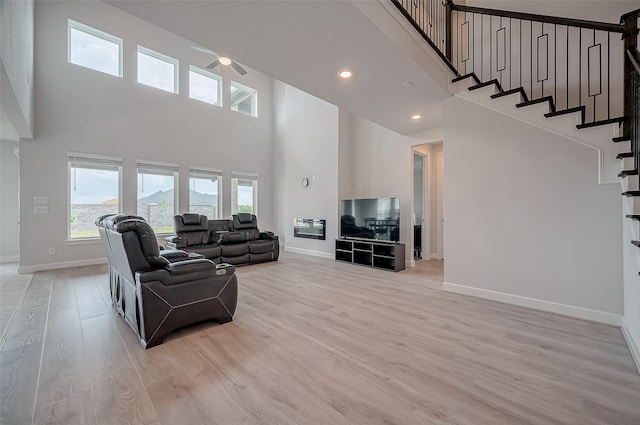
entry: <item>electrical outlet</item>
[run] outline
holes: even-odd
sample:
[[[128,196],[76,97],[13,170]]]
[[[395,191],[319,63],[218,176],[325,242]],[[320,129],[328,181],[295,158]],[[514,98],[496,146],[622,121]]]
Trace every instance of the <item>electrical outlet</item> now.
[[[34,207],[34,214],[48,214],[48,207],[44,206],[40,206],[42,207]]]
[[[36,204],[47,204],[48,202],[48,197],[42,196],[34,196],[33,203]]]
[[[50,248],[48,249],[49,255],[55,255],[56,253],[56,248]]]

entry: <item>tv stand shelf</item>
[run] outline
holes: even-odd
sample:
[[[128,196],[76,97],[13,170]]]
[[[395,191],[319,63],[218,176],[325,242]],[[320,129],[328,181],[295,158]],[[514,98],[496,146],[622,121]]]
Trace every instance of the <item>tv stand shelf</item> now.
[[[405,269],[405,245],[401,243],[378,241],[367,241],[352,239],[336,239],[335,248],[335,260],[376,268],[388,270],[397,272]]]

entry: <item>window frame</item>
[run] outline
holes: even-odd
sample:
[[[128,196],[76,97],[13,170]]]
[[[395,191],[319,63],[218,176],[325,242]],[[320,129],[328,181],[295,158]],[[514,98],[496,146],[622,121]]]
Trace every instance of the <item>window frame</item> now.
[[[136,69],[137,73],[136,78],[137,83],[173,94],[179,94],[179,60],[162,53],[150,49],[141,45],[137,45],[136,56]],[[168,63],[173,65],[173,78],[174,90],[172,91],[140,81],[140,66],[139,55],[142,54],[148,56],[154,59]]]
[[[173,188],[174,192],[173,201],[173,213],[172,217],[178,214],[179,209],[178,206],[179,196],[178,192],[179,176],[179,165],[175,164],[163,163],[150,161],[138,160],[136,162],[136,214],[141,216],[139,209],[139,196],[138,192],[139,188],[138,182],[141,171],[144,174],[150,175],[173,176]],[[147,220],[156,235],[164,236],[173,234],[175,230],[173,222],[171,222],[171,229],[167,232],[163,232],[156,230],[155,225],[149,220]],[[144,186],[144,176],[142,179],[142,186]]]
[[[124,161],[122,157],[114,157],[82,153],[68,152],[67,157],[67,221],[66,242],[71,244],[78,243],[85,243],[88,241],[93,241],[100,240],[100,236],[80,237],[72,237],[71,232],[71,222],[70,218],[72,213],[71,193],[72,173],[72,168],[96,169],[117,171],[118,175],[118,193],[117,197],[118,201],[117,209],[117,213],[122,213],[123,209],[122,197],[123,193],[123,165]],[[85,167],[79,167],[76,165],[85,165]]]
[[[211,105],[221,107],[223,106],[223,93],[222,95],[223,80],[222,76],[219,75],[193,65],[189,65],[189,98],[197,101],[205,103]],[[217,81],[218,84],[217,89],[217,95],[218,99],[217,103],[211,103],[204,100],[195,98],[191,96],[191,74],[192,72],[204,77]]]
[[[231,110],[240,113],[244,115],[253,117],[258,118],[258,103],[257,99],[258,97],[258,93],[257,89],[252,88],[245,85],[232,80],[230,83],[230,106]],[[251,103],[252,113],[248,113],[239,109],[237,106],[239,103],[235,105],[235,109],[234,109],[232,89],[235,88],[246,91],[250,93],[251,99]]]
[[[67,19],[67,61],[72,64],[96,71],[121,78],[123,78],[123,39],[98,29],[71,19]],[[101,39],[105,41],[113,43],[118,46],[118,75],[114,74],[98,69],[89,67],[79,63],[73,62],[71,56],[72,49],[71,40],[71,33],[72,29]]]
[[[213,217],[206,216],[210,219],[221,219],[222,217],[223,199],[222,194],[223,178],[223,174],[222,170],[210,169],[199,167],[191,167],[189,171],[189,212],[192,208],[191,198],[192,180],[194,178],[206,179],[215,177],[217,181],[217,188],[218,190],[217,197],[217,216]]]
[[[237,191],[238,185],[236,181],[234,191],[234,180],[249,180],[253,181],[252,187],[253,189],[252,198],[253,206],[252,204],[253,209],[252,214],[258,216],[258,187],[259,177],[257,173],[241,172],[231,172],[231,214],[233,215],[238,213],[238,195]]]

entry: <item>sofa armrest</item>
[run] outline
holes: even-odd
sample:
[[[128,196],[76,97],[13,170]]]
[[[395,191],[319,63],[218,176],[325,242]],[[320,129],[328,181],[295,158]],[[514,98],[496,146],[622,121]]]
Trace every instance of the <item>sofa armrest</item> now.
[[[170,263],[159,269],[136,272],[136,280],[142,284],[147,284],[153,282],[158,282],[165,286],[169,286],[212,278],[220,274],[227,274],[225,273],[219,273],[215,263],[206,259],[191,259],[189,260],[181,261]]]
[[[187,247],[186,241],[183,240],[180,236],[174,235],[175,236],[166,237],[165,240],[165,244],[166,248],[175,249],[183,249]]]
[[[174,262],[187,260],[190,259],[190,254],[182,250],[174,249],[165,249],[160,251],[160,255],[168,260],[172,263]]]
[[[273,239],[275,235],[273,232],[269,231],[259,232],[259,239]]]
[[[205,259],[192,259],[168,264],[165,268],[172,276],[177,276],[192,273],[206,271],[216,271],[216,264],[209,260]]]
[[[240,232],[221,232],[220,234],[219,232],[219,237],[218,244],[233,243],[243,242],[247,241],[245,235]]]

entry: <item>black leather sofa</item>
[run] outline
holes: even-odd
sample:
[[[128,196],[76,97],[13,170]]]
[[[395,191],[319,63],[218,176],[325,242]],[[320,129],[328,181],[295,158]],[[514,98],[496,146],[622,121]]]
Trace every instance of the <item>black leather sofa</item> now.
[[[177,249],[200,254],[206,258],[217,263],[227,263],[235,265],[245,265],[278,260],[279,255],[279,238],[271,232],[262,232],[258,229],[257,218],[254,214],[240,213],[232,216],[230,220],[208,220],[207,216],[191,213],[185,213],[174,217],[174,222],[176,235],[165,239],[165,244],[167,248]]]
[[[236,308],[238,291],[234,265],[216,264],[200,256],[177,250],[160,250],[153,230],[145,220],[136,216],[119,214],[100,217],[95,221],[107,253],[111,295],[113,306],[138,336],[143,347],[147,348],[160,344],[167,335],[177,329],[197,323],[210,320],[225,323],[231,321]]]

